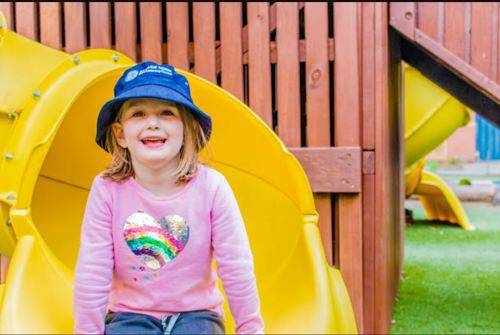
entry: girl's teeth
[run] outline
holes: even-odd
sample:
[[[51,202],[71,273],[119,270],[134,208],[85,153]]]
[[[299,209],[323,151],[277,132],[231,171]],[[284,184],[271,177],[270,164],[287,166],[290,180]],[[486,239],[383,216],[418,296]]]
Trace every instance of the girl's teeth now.
[[[163,145],[166,141],[167,140],[151,140],[145,139],[147,140],[142,140],[142,142],[145,146],[150,147],[158,147]]]

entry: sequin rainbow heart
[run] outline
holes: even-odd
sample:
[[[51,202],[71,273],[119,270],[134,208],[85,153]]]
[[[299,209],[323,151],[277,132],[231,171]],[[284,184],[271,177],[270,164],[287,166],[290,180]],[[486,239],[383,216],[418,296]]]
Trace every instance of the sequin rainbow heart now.
[[[158,270],[172,260],[184,249],[189,237],[189,227],[183,218],[177,214],[164,216],[159,222],[145,212],[139,211],[132,214],[128,217],[124,226],[124,237],[127,244],[133,253],[138,256],[147,267],[153,270]]]

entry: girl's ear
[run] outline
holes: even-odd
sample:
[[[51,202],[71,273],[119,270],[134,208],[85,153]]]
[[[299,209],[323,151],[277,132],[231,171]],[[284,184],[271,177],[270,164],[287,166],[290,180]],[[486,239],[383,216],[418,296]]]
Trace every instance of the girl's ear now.
[[[116,122],[111,125],[112,129],[113,132],[117,142],[122,148],[127,148],[127,145],[124,136],[123,128],[121,124],[117,122]]]

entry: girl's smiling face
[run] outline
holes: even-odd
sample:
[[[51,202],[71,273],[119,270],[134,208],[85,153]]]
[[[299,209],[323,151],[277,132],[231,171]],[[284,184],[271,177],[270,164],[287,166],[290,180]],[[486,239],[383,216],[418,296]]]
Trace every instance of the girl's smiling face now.
[[[117,141],[120,146],[129,150],[134,167],[138,164],[154,168],[175,161],[179,158],[179,153],[183,143],[184,134],[183,125],[179,109],[175,104],[159,99],[133,99],[127,109],[123,111],[119,121],[112,125],[113,130]]]

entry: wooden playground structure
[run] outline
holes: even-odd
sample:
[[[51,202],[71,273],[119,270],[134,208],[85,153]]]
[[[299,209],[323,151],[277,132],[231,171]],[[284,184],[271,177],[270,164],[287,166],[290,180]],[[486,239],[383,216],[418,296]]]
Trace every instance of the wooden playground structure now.
[[[107,2],[25,3],[1,2],[0,9],[6,17],[10,29],[26,37],[69,54],[91,48],[116,49],[136,61],[149,60],[172,65],[200,76],[220,86],[248,105],[276,134],[301,163],[309,179],[320,218],[319,225],[328,262],[340,269],[348,289],[360,333],[388,333],[403,261],[404,207],[404,164],[402,78],[401,60],[405,60],[493,123],[499,124],[500,74],[499,3],[311,3],[307,2],[241,3]],[[8,258],[2,255],[0,283],[4,281]]]

